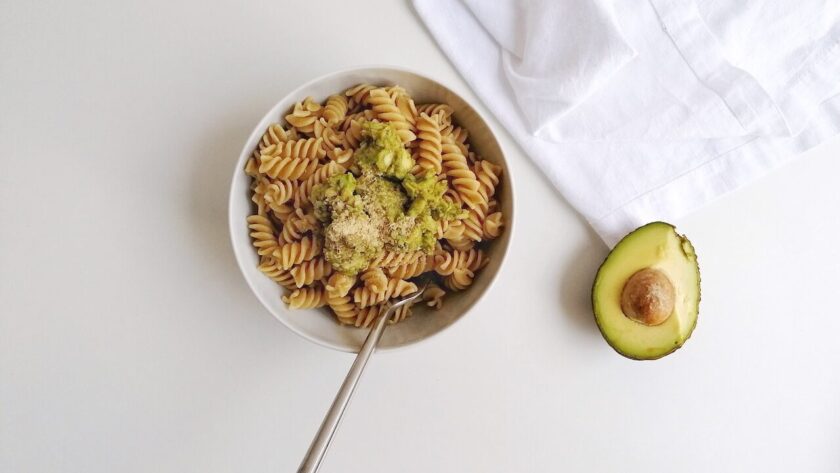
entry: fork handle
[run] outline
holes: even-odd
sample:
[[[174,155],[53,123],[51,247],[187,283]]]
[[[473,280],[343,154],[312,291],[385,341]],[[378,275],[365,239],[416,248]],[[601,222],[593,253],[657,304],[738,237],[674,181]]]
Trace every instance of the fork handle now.
[[[299,468],[297,473],[315,473],[318,469],[345,411],[363,371],[369,359],[381,338],[388,320],[394,312],[395,307],[389,307],[387,311],[376,320],[338,392],[307,452]]]

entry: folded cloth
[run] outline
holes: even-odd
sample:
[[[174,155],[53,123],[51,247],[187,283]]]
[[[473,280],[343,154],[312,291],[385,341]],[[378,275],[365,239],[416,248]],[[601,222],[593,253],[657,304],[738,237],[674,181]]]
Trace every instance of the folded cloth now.
[[[651,0],[647,2],[563,1],[550,8],[538,0],[489,2],[474,0],[414,0],[415,8],[443,50],[479,96],[558,189],[610,245],[637,226],[653,220],[672,221],[719,196],[749,182],[840,131],[840,6],[818,0],[743,2],[736,0]],[[578,54],[561,41],[586,44]],[[589,4],[573,14],[573,3]]]
[[[468,7],[502,47],[502,56],[504,71],[520,109],[527,119],[529,131],[536,132],[541,126],[558,118],[587,98],[605,83],[622,67],[635,57],[636,53],[622,38],[609,9],[597,2],[574,0],[532,0],[526,5],[513,0],[465,0]],[[557,28],[571,23],[575,28]]]

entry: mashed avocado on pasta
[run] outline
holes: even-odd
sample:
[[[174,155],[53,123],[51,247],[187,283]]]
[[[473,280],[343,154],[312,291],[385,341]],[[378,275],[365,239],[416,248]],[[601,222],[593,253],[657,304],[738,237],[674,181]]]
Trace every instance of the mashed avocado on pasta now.
[[[384,250],[399,252],[432,251],[435,245],[439,220],[450,220],[462,217],[462,211],[454,204],[442,198],[448,187],[446,180],[439,180],[433,175],[418,178],[408,172],[416,164],[391,125],[377,122],[364,122],[364,141],[354,155],[355,163],[353,171],[333,176],[313,188],[311,196],[316,218],[323,223],[324,250],[325,258],[336,270],[348,274],[355,274],[363,270]]]
[[[365,121],[362,125],[363,133],[367,138],[360,146],[354,155],[357,164],[362,171],[369,171],[397,179],[403,179],[414,165],[414,161],[391,124],[369,121]]]

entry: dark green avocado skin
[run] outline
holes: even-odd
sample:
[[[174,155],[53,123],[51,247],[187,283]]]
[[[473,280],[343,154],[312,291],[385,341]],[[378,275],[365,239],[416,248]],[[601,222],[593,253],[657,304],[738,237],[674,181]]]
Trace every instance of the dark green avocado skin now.
[[[675,226],[669,223],[660,221],[654,221],[639,227],[626,235],[617,243],[604,259],[596,272],[596,277],[593,282],[590,296],[590,300],[594,319],[599,330],[606,340],[604,330],[595,315],[595,308],[596,304],[595,297],[595,286],[597,282],[597,274],[600,272],[613,250],[617,247],[628,237],[635,232],[649,226],[660,225],[665,225],[669,227],[676,233],[676,228]],[[698,317],[694,319],[694,324],[685,340],[680,343],[675,342],[675,346],[669,351],[658,356],[644,358],[636,356],[630,353],[623,352],[611,344],[607,343],[615,352],[624,357],[636,361],[652,361],[660,359],[673,353],[683,346],[687,340],[689,340],[693,334],[699,318],[699,308],[698,310]],[[677,234],[682,240],[684,245],[687,244],[691,251],[694,252],[694,248],[690,241],[677,232]],[[703,298],[702,297],[701,285],[698,289],[698,306]],[[698,281],[702,283],[699,265],[696,265]]]

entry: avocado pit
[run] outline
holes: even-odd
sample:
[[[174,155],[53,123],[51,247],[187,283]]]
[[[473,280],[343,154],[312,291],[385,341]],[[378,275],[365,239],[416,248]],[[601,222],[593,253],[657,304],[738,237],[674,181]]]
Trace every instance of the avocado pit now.
[[[633,274],[624,285],[621,295],[621,309],[625,316],[639,323],[650,326],[658,325],[666,321],[674,311],[675,301],[675,290],[673,284],[666,274],[655,268],[645,268]]]

